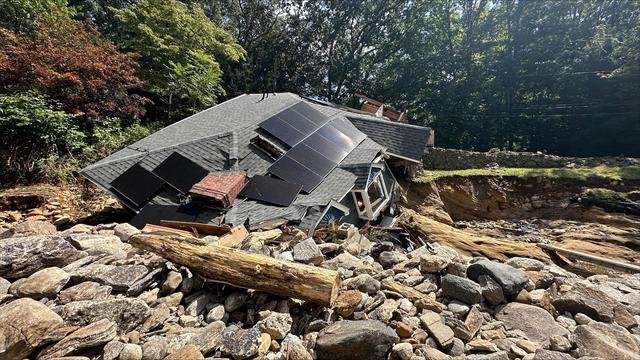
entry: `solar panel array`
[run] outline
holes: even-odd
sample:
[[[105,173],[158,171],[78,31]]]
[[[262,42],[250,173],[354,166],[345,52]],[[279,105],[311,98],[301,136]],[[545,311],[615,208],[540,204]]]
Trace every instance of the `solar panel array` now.
[[[306,137],[328,122],[328,118],[323,114],[302,102],[300,102],[292,106],[260,123],[259,126],[263,129],[282,141],[286,144],[293,147],[300,142]]]
[[[154,169],[152,172],[164,180],[170,185],[179,191],[184,194],[188,193],[192,186],[204,178],[209,172],[199,165],[187,158],[176,152],[174,152],[169,156]]]
[[[112,189],[121,194],[133,204],[138,207],[153,196],[166,182],[151,172],[147,170],[140,165],[136,163],[111,182]]]
[[[302,185],[302,190],[308,193],[317,187],[323,180],[358,144],[367,137],[347,120],[342,118],[336,118],[320,127],[296,144],[284,155],[271,165],[269,172],[288,182]]]
[[[290,206],[301,189],[301,185],[294,184],[275,178],[265,176],[255,175],[245,187],[240,194],[248,198],[267,202],[273,204],[283,206]]]

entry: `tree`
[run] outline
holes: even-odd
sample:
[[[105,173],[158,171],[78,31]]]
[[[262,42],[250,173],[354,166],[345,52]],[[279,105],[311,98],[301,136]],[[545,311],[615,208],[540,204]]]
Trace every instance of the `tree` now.
[[[136,61],[137,55],[133,53],[120,54],[113,45],[101,39],[98,33],[85,27],[82,23],[59,14],[56,16],[44,17],[37,20],[36,34],[32,37],[18,34],[6,29],[0,29],[0,86],[6,91],[37,90],[60,102],[66,111],[89,118],[105,118],[111,116],[138,117],[144,114],[144,106],[149,100],[135,93],[144,83],[136,75],[138,65]]]
[[[23,176],[34,171],[37,161],[51,154],[68,153],[81,146],[83,134],[74,122],[74,117],[61,110],[59,105],[43,96],[32,93],[23,93],[12,95],[0,95],[0,156],[1,166],[0,175],[5,179],[9,172]]]
[[[35,33],[36,21],[38,18],[50,16],[52,14],[57,14],[63,16],[73,16],[75,13],[74,9],[68,6],[67,0],[5,0],[0,2],[0,27],[5,28],[17,33],[26,33],[31,34]]]
[[[201,7],[196,4],[189,6],[175,0],[142,0],[131,7],[122,9],[111,9],[120,23],[113,38],[125,50],[140,53],[141,76],[148,81],[146,88],[157,100],[164,103],[166,107],[159,109],[170,113],[172,118],[177,118],[198,110],[214,105],[217,101],[218,96],[225,94],[222,84],[222,76],[219,64],[223,62],[236,62],[245,59],[245,51],[230,34],[218,27],[209,20]]]

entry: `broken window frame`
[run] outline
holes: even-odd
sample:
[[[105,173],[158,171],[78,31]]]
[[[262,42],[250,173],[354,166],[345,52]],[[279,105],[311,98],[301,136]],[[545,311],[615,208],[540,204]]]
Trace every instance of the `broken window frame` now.
[[[376,219],[384,208],[386,207],[390,200],[389,192],[385,184],[384,177],[384,165],[380,164],[372,164],[376,167],[381,168],[383,172],[373,180],[365,190],[353,190],[352,194],[358,215],[361,219],[368,220],[372,220]],[[382,193],[382,197],[372,204],[368,193],[368,189],[375,184],[378,186]],[[362,210],[358,205],[358,197],[361,197],[364,207]],[[377,201],[381,201],[378,204]]]

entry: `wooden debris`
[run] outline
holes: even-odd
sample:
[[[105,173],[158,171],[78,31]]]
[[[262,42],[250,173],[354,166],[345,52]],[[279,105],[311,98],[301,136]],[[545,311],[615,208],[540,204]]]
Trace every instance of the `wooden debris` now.
[[[174,234],[179,236],[188,237],[195,237],[194,233],[190,231],[181,230],[169,227],[159,225],[151,224],[146,224],[142,230],[143,232],[148,233],[167,233]]]
[[[383,280],[381,284],[383,289],[392,291],[398,293],[412,301],[417,308],[422,309],[426,309],[431,310],[437,312],[442,312],[446,307],[446,306],[438,302],[425,294],[414,289],[396,282],[388,278]]]
[[[242,243],[242,242],[249,234],[244,225],[239,225],[234,227],[226,234],[219,238],[219,245],[229,247],[234,247]]]
[[[206,245],[195,239],[184,238],[172,235],[140,234],[131,237],[129,241],[135,247],[153,252],[177,264],[185,266],[211,280],[229,284],[233,286],[254,289],[282,296],[306,300],[327,306],[331,306],[337,297],[340,286],[340,277],[338,272],[325,269],[272,258],[267,256],[221,246]]]
[[[223,225],[221,226],[217,225],[200,223],[192,222],[178,221],[166,220],[161,220],[159,225],[163,226],[193,232],[195,229],[199,235],[204,236],[204,235],[223,236],[231,231],[231,227],[227,225]]]
[[[632,264],[605,258],[582,252],[574,250],[566,249],[560,247],[547,244],[538,244],[539,247],[543,249],[555,252],[566,257],[583,261],[593,263],[621,271],[635,273],[640,273],[640,266]]]

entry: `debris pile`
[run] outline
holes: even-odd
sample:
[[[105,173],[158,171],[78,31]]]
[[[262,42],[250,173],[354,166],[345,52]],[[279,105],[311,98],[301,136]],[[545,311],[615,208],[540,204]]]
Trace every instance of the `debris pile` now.
[[[585,278],[554,265],[528,258],[512,258],[505,262],[463,256],[443,244],[429,244],[416,248],[382,231],[362,233],[356,229],[323,233],[323,239],[310,239],[301,231],[287,226],[249,233],[224,251],[241,255],[221,264],[214,251],[225,248],[213,234],[199,239],[160,233],[144,234],[127,224],[77,225],[60,233],[47,222],[26,221],[0,234],[0,359],[205,359],[381,359],[404,360],[445,359],[640,359],[640,274],[595,275]],[[303,300],[285,296],[283,288],[298,289],[301,268],[313,273],[336,274],[336,296],[323,301]],[[250,261],[265,261],[253,267],[255,284],[264,291],[237,287],[251,269],[242,267]],[[282,283],[269,292],[263,285],[274,278],[269,271],[279,269]],[[182,241],[185,246],[150,245],[151,241]],[[195,270],[208,266],[206,275],[218,277],[216,283]],[[180,264],[177,259],[192,256],[192,262]],[[316,289],[309,280],[308,291]]]

